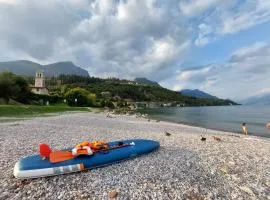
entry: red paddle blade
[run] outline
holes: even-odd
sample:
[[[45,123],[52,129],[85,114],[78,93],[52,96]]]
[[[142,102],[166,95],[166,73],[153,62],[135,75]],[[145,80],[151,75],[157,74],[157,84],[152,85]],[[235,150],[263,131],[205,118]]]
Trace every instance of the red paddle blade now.
[[[56,163],[65,161],[75,158],[75,156],[73,156],[71,152],[67,151],[54,151],[56,152],[51,152],[49,156],[49,159],[51,163]]]
[[[47,158],[48,158],[51,152],[51,148],[49,147],[50,146],[44,143],[40,143],[42,144],[39,144],[39,150],[40,156],[44,158],[44,157]]]

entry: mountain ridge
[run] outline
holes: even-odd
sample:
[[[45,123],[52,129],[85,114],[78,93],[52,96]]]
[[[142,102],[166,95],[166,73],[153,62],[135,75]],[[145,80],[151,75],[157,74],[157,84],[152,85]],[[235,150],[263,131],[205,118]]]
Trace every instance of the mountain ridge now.
[[[180,91],[182,95],[186,96],[190,96],[198,98],[214,99],[220,99],[217,97],[212,95],[198,89],[184,89]]]
[[[88,72],[80,67],[77,66],[70,61],[65,61],[53,63],[45,65],[42,65],[38,63],[27,60],[16,60],[14,61],[0,62],[0,72],[3,71],[10,71],[14,73],[15,74],[25,76],[35,76],[36,71],[39,70],[44,70],[46,76],[59,76],[60,74],[73,75],[85,76],[89,76]]]
[[[253,96],[241,101],[242,104],[247,105],[270,105],[270,93],[266,93],[266,94],[255,96]]]
[[[162,87],[158,84],[159,83],[148,79],[144,77],[138,77],[134,79],[135,82],[139,84],[151,85],[152,86],[157,86]]]

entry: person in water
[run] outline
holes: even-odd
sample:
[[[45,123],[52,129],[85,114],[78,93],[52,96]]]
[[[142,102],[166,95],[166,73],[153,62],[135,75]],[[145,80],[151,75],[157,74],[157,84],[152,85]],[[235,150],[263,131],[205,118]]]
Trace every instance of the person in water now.
[[[266,128],[270,129],[270,121],[266,124]]]
[[[248,135],[247,126],[246,128],[246,123],[244,123],[243,122],[242,127],[243,134]]]

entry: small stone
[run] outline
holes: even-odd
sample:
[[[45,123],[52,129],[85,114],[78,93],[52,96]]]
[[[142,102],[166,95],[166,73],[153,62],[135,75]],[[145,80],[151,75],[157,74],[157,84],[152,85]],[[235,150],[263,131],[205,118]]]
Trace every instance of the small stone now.
[[[3,199],[8,197],[9,196],[10,196],[9,192],[6,191],[1,194],[1,198],[3,198]]]
[[[247,193],[248,193],[248,194],[253,196],[254,194],[252,190],[250,188],[246,187],[242,186],[244,187],[239,187],[241,190]]]
[[[56,198],[59,199],[63,198],[62,197],[62,195],[60,195]]]
[[[112,191],[108,193],[108,197],[111,199],[116,198],[118,194],[118,192],[114,191]]]
[[[224,174],[228,174],[228,170],[227,167],[224,167],[220,168],[220,171],[224,173]]]

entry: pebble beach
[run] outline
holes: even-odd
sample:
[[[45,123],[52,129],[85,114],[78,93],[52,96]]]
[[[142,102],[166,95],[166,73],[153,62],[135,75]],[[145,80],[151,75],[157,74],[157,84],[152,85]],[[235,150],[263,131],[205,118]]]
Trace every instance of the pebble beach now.
[[[255,199],[270,200],[270,143],[269,139],[257,137],[247,137],[242,135],[173,123],[153,120],[135,116],[113,115],[109,116],[105,113],[98,113],[88,112],[86,113],[68,113],[55,116],[34,118],[26,120],[0,123],[0,199],[117,199],[195,199],[199,200],[208,199]],[[102,140],[109,141],[126,139],[139,138],[156,140],[160,142],[160,148],[156,151],[127,161],[101,168],[70,174],[44,178],[21,180],[14,178],[13,169],[16,162],[24,156],[37,153],[39,143],[48,143],[54,149],[62,149],[71,147],[85,140]],[[207,140],[201,142],[201,135]],[[114,197],[109,197],[111,192],[115,193]],[[213,136],[217,137],[221,140],[216,140]]]

